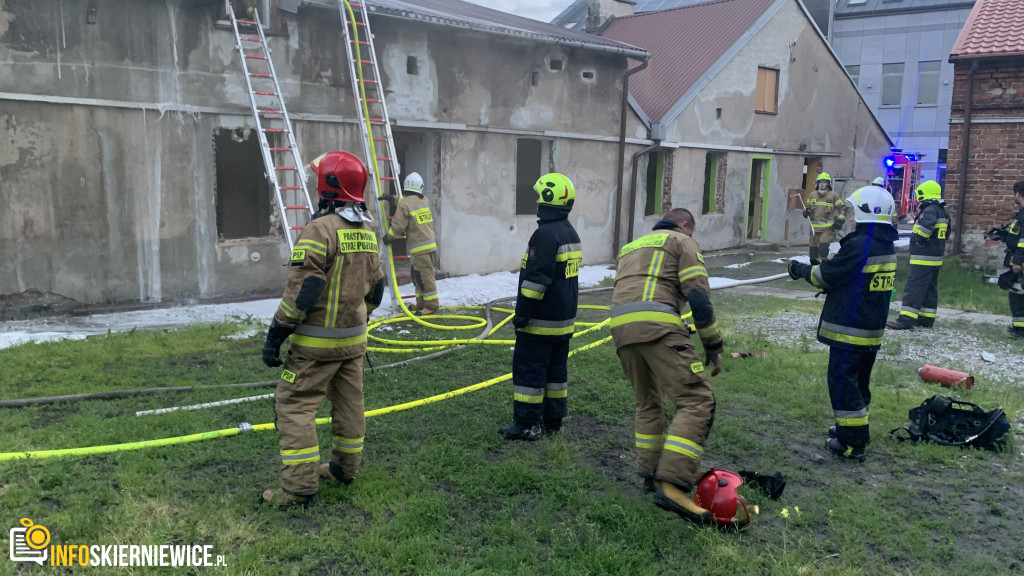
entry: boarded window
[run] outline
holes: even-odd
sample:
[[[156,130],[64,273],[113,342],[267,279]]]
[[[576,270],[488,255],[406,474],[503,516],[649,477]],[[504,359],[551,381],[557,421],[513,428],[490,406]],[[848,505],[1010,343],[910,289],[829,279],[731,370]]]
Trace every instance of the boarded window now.
[[[937,105],[940,76],[941,61],[924,61],[919,63],[918,72],[918,84],[916,106],[933,106]]]
[[[724,198],[726,167],[726,157],[725,153],[707,152],[705,161],[702,212],[704,214],[724,212]]]
[[[516,163],[516,214],[535,214],[538,195],[532,187],[541,175],[550,171],[550,164],[549,160],[551,147],[550,141],[528,138],[521,138],[517,140]]]
[[[757,73],[756,98],[755,111],[763,113],[777,113],[778,74],[778,70],[763,67],[759,67]]]
[[[648,161],[646,181],[646,191],[645,216],[661,214],[663,191],[665,164],[665,151],[655,151],[648,154]]]
[[[264,176],[264,167],[257,134],[254,129],[222,129],[214,131],[214,154],[216,174],[216,216],[219,239],[231,239],[267,236],[271,233],[271,213],[272,207],[270,186]]]
[[[883,74],[881,100],[881,106],[900,106],[902,99],[902,88],[904,69],[904,63],[894,63],[890,64],[883,64]]]

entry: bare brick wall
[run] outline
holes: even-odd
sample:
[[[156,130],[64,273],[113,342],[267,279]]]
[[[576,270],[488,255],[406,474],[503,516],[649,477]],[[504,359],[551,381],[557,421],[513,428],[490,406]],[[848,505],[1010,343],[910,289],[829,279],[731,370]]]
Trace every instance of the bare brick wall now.
[[[981,236],[988,228],[1008,222],[1015,212],[1012,200],[1012,184],[1024,178],[1024,58],[981,61],[975,71],[967,171],[963,239],[965,255],[981,264],[995,257],[1000,248],[986,244]],[[956,62],[947,163],[947,187],[944,194],[955,226],[960,208],[960,175],[966,126],[963,122],[967,95],[967,74],[971,63]]]

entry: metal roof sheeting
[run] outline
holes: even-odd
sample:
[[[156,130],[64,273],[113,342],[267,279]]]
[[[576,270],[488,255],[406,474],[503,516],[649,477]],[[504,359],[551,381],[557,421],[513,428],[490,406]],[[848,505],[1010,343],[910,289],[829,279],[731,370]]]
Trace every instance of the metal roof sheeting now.
[[[630,94],[653,123],[660,123],[666,115],[692,87],[716,70],[711,69],[741,40],[778,0],[712,0],[706,2],[654,12],[648,12],[614,19],[602,33],[605,37],[645,48],[651,55],[649,67],[630,79]]]
[[[975,0],[839,0],[835,14],[836,19],[852,18],[877,15],[913,12],[945,11],[958,8],[971,7]]]
[[[1024,0],[978,0],[963,28],[951,52],[950,60],[1024,55]]]

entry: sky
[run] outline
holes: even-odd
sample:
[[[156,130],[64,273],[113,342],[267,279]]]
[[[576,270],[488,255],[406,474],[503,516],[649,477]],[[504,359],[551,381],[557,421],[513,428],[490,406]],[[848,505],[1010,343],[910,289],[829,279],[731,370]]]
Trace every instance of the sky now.
[[[549,22],[563,10],[571,4],[573,0],[466,0],[472,3],[540,21]]]

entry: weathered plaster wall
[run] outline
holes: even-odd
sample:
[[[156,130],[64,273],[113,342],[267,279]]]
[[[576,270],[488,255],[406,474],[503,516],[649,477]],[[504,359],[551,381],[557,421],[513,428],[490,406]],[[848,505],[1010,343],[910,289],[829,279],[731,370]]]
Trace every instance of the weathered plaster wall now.
[[[854,179],[865,182],[878,175],[881,160],[889,150],[888,139],[841,68],[795,2],[786,2],[759,32],[722,69],[667,128],[666,142],[706,142],[708,150],[677,150],[673,179],[673,205],[687,207],[699,215],[702,201],[704,161],[706,152],[717,146],[763,149],[772,159],[765,242],[805,243],[810,227],[797,211],[787,211],[788,188],[801,188],[803,159],[825,153],[841,155],[823,157],[824,169],[835,178]],[[702,244],[705,249],[723,248],[744,244],[752,152],[729,151],[725,213],[698,216],[698,229],[705,235]],[[754,113],[757,70],[759,66],[779,69],[778,114]],[[716,108],[722,108],[721,119],[716,118]],[[775,150],[793,152],[779,155]],[[789,222],[788,239],[786,233],[787,218]]]
[[[102,4],[96,25],[86,25],[83,12],[67,3],[6,0],[0,9],[0,140],[0,295],[36,288],[85,302],[198,298],[277,291],[284,281],[280,263],[287,255],[281,236],[218,242],[216,229],[215,176],[212,137],[215,128],[252,126],[232,33],[213,27],[218,2],[115,0]],[[587,141],[586,137],[617,137],[622,59],[587,51],[509,40],[422,23],[375,18],[373,24],[392,120],[425,131],[428,148],[417,151],[416,162],[435,161],[429,174],[442,197],[431,199],[440,217],[442,264],[451,273],[489,272],[516,267],[525,246],[531,219],[514,215],[515,138],[525,135],[552,139],[558,155],[555,165],[576,181],[581,194],[574,217],[583,230],[586,262],[609,261],[610,203],[608,195],[615,172],[615,143]],[[274,15],[282,35],[270,37],[274,60],[301,149],[306,160],[327,149],[361,150],[336,11],[303,8],[297,16]],[[418,75],[406,73],[409,55],[418,57]],[[552,57],[563,61],[560,72],[548,69]]]

